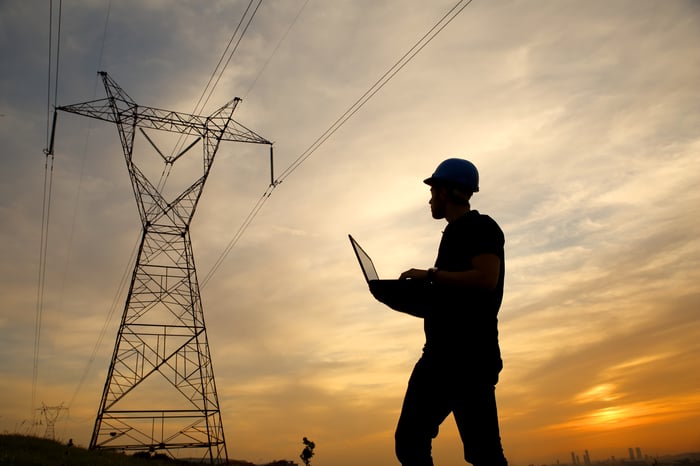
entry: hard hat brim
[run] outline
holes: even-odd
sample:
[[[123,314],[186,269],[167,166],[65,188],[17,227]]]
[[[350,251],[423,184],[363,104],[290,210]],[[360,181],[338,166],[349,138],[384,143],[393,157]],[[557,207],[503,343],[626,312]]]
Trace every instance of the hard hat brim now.
[[[471,192],[475,193],[479,191],[478,187],[474,188],[458,183],[452,181],[434,177],[430,177],[423,180],[424,183],[432,187],[432,186],[439,185],[447,187],[452,187],[464,189]]]

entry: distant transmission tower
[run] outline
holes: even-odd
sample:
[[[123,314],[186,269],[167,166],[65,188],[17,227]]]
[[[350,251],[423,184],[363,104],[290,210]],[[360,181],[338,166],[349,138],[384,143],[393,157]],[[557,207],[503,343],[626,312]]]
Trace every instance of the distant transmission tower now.
[[[213,464],[228,460],[220,409],[208,343],[190,236],[190,224],[221,141],[229,141],[272,145],[269,141],[233,120],[232,115],[240,99],[236,98],[209,116],[185,114],[137,105],[105,72],[100,72],[108,98],[60,107],[59,110],[116,123],[142,223],[143,232],[126,302],[90,443],[90,449],[149,451],[163,450],[174,457],[174,451],[188,448],[188,456],[197,456]],[[169,167],[201,140],[203,148],[203,171],[200,177],[173,200],[168,202],[138,167],[132,157],[137,126]],[[178,133],[197,138],[176,156],[165,156],[142,128]]]
[[[42,407],[38,409],[46,425],[46,428],[44,434],[44,438],[55,440],[55,425],[60,415],[63,411],[67,411],[68,408],[64,407],[62,402],[60,406],[47,406],[42,402]]]

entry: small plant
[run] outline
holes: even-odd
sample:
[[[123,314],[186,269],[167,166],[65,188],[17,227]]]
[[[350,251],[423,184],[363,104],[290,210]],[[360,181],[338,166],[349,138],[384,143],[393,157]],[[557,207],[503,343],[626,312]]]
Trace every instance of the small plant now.
[[[303,439],[303,443],[305,446],[300,455],[300,457],[306,466],[310,466],[310,461],[314,454],[315,442],[311,441],[304,437]]]

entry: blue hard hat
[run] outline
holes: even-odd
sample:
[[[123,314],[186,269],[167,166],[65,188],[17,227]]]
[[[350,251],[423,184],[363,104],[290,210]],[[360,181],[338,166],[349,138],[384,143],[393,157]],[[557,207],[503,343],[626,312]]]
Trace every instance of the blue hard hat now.
[[[436,184],[453,186],[465,189],[471,192],[479,192],[479,175],[476,166],[468,160],[456,158],[451,158],[445,160],[438,165],[432,176],[424,180],[425,183],[431,186]]]

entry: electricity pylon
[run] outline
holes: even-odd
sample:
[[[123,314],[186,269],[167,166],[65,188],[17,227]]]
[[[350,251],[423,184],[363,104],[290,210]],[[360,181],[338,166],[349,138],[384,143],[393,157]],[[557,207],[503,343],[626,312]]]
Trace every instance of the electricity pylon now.
[[[60,406],[47,406],[42,402],[42,407],[37,410],[42,416],[46,424],[46,428],[44,434],[44,438],[55,440],[55,425],[61,413],[68,410],[68,408],[64,407],[62,402]]]
[[[233,120],[232,115],[240,99],[236,98],[207,117],[139,106],[104,72],[100,72],[108,98],[57,108],[64,111],[116,123],[143,227],[142,236],[127,298],[90,443],[90,449],[149,451],[163,450],[173,457],[176,450],[188,448],[188,456],[201,454],[201,460],[214,464],[228,460],[220,409],[208,343],[190,236],[190,224],[220,143],[226,141],[272,145],[269,141]],[[169,167],[201,140],[203,149],[203,175],[169,203],[134,162],[132,155],[137,126]],[[178,133],[197,139],[177,155],[165,156],[142,128]]]

